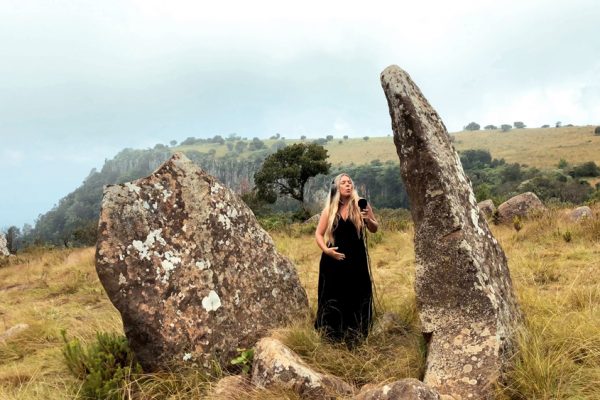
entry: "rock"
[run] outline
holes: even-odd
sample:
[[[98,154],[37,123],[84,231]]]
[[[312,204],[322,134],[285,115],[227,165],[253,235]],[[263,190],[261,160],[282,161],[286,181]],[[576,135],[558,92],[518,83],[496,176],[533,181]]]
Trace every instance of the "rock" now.
[[[382,85],[387,98],[402,175],[409,196],[415,228],[415,246],[416,270],[415,287],[419,314],[428,349],[424,383],[442,394],[454,396],[458,399],[494,399],[494,382],[508,364],[514,349],[514,334],[522,319],[513,291],[505,254],[492,234],[485,219],[480,215],[470,182],[464,172],[459,158],[452,146],[444,124],[406,72],[395,66],[390,66],[381,73]]]
[[[254,356],[251,382],[258,387],[265,388],[278,386],[290,389],[299,394],[301,398],[310,399],[333,399],[340,395],[349,395],[353,393],[353,387],[338,378],[330,375],[319,373],[313,370],[297,355],[279,341],[273,338],[263,338],[256,345]]]
[[[231,376],[227,376],[219,380],[211,392],[208,398],[212,400],[222,400],[241,399],[246,397],[245,395],[251,390],[250,383],[246,377],[238,375],[233,375]]]
[[[363,391],[353,398],[353,400],[394,400],[398,399],[407,400],[440,400],[440,395],[435,391],[416,379],[411,378],[407,378],[375,388]]]
[[[320,213],[312,216],[303,223],[308,224],[317,224],[319,221],[320,217]]]
[[[512,223],[515,216],[518,216],[522,218],[526,217],[536,210],[542,211],[546,209],[546,208],[536,195],[531,192],[526,192],[513,197],[503,203],[498,207],[498,211],[500,223]]]
[[[6,236],[2,233],[0,233],[0,256],[8,256],[11,254],[10,253],[7,247],[7,241]]]
[[[10,328],[0,335],[0,343],[4,343],[11,338],[28,329],[29,329],[29,325],[25,323],[20,323]]]
[[[383,334],[390,335],[406,335],[411,328],[401,319],[399,315],[392,312],[385,312],[377,318],[374,324],[372,331],[373,335]]]
[[[496,210],[495,206],[492,200],[488,199],[478,203],[477,205],[480,211],[484,213],[484,214],[487,218],[491,218]]]
[[[106,186],[102,202],[96,256],[96,269],[108,296],[121,314],[126,335],[144,370],[149,372],[174,367],[178,364],[195,365],[208,369],[215,358],[225,368],[238,353],[237,348],[251,348],[269,329],[283,325],[298,317],[304,316],[308,309],[307,297],[292,263],[277,252],[270,236],[260,227],[251,211],[234,193],[197,167],[181,153],[177,153],[148,177],[124,184]]]
[[[579,222],[586,219],[591,218],[592,218],[593,215],[591,210],[590,207],[586,206],[580,206],[582,207],[578,207],[573,210],[569,212],[569,219],[573,222]]]

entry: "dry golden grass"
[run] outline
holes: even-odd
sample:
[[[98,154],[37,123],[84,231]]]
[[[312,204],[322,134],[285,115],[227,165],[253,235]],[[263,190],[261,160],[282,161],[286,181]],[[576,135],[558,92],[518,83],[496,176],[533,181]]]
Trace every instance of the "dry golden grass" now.
[[[504,158],[507,162],[525,164],[532,167],[543,168],[555,168],[561,158],[572,164],[577,164],[588,161],[593,161],[600,165],[600,135],[594,135],[594,126],[579,127],[514,129],[507,132],[495,131],[465,131],[457,133],[454,144],[457,150],[478,149],[484,149],[489,150],[493,158],[499,159]]]
[[[509,372],[506,384],[498,388],[498,399],[600,399],[600,290],[600,289],[600,206],[593,207],[595,218],[579,224],[570,223],[562,210],[553,210],[532,220],[525,220],[520,233],[507,226],[491,226],[507,255],[515,288],[526,317],[526,323],[519,335],[520,350],[515,357],[515,367]],[[81,382],[70,375],[61,354],[60,329],[66,329],[69,336],[78,338],[85,343],[93,340],[97,331],[122,332],[119,315],[109,302],[97,279],[93,264],[93,249],[40,251],[24,255],[7,266],[0,268],[0,333],[19,323],[28,323],[30,328],[0,345],[0,399],[75,398]],[[399,316],[399,335],[376,330],[361,347],[351,351],[342,346],[325,343],[313,330],[311,320],[297,321],[295,325],[273,332],[318,370],[333,373],[356,385],[387,382],[404,377],[419,377],[423,370],[423,345],[418,330],[413,288],[414,272],[413,232],[410,225],[403,231],[385,231],[370,251],[380,311],[391,311]],[[191,371],[175,371],[136,378],[126,389],[125,398],[149,399],[154,398],[176,399],[203,398],[223,372],[210,377]],[[278,249],[294,261],[315,313],[319,253],[309,226],[295,226],[286,230],[272,233]],[[253,389],[233,396],[237,399],[298,399],[292,392]],[[571,241],[565,241],[565,232],[571,232]]]

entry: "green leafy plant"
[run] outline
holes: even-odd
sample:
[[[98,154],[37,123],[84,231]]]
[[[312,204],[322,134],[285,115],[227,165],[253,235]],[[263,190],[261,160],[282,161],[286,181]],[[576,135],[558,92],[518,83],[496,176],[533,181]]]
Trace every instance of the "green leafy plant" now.
[[[572,234],[570,230],[566,230],[566,231],[562,233],[562,237],[564,241],[568,243],[571,242],[572,238]]]
[[[64,342],[63,353],[69,370],[78,378],[84,380],[80,394],[82,398],[91,399],[122,399],[121,390],[133,374],[142,374],[142,367],[137,363],[125,337],[112,333],[97,333],[95,342],[84,348],[78,339],[67,340],[65,329],[61,332]]]
[[[518,232],[523,228],[523,224],[521,219],[519,216],[515,216],[513,219],[513,225],[514,229]]]
[[[254,355],[254,349],[248,349],[238,348],[237,350],[239,354],[237,357],[233,358],[230,362],[232,365],[236,365],[241,367],[242,373],[247,374],[249,373],[251,368]]]

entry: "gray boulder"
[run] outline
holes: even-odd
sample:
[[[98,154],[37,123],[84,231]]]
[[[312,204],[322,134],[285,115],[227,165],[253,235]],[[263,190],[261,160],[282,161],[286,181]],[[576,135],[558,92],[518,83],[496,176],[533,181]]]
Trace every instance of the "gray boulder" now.
[[[257,344],[255,349],[251,382],[259,388],[282,387],[291,389],[304,399],[334,399],[341,395],[349,395],[353,393],[353,387],[335,376],[320,373],[313,370],[297,355],[275,338],[262,338]]]
[[[441,119],[406,72],[395,66],[390,66],[381,73],[381,81],[388,102],[396,148],[400,161],[401,172],[410,200],[415,229],[416,278],[415,287],[420,318],[424,335],[428,342],[428,351],[424,383],[440,393],[458,398],[494,399],[494,382],[509,363],[514,349],[514,334],[522,318],[513,291],[505,254],[491,232],[485,219],[480,215],[472,188]]]
[[[492,200],[491,199],[487,199],[487,200],[482,201],[477,204],[479,209],[487,218],[491,218],[496,210],[495,206]]]
[[[590,207],[586,206],[580,206],[569,212],[569,219],[573,222],[578,222],[582,221],[586,219],[592,218],[593,215],[591,210]]]
[[[277,252],[271,238],[259,225],[250,209],[230,190],[201,170],[179,152],[158,168],[151,176],[128,183],[105,187],[102,203],[96,255],[96,270],[109,297],[122,316],[125,332],[132,348],[146,371],[171,368],[183,363],[209,369],[214,359],[225,368],[238,353],[237,348],[250,348],[272,328],[283,325],[306,313],[308,308],[307,296],[299,281],[295,268],[289,260]]]
[[[538,212],[546,210],[546,208],[538,197],[532,192],[526,192],[511,198],[503,203],[498,207],[498,211],[500,223],[512,223],[514,217],[517,216],[521,218],[524,218],[531,215],[534,211]]]
[[[353,400],[395,400],[399,399],[406,400],[440,400],[440,395],[435,391],[416,379],[411,378],[407,378],[383,385],[383,386],[363,391],[353,398]]]

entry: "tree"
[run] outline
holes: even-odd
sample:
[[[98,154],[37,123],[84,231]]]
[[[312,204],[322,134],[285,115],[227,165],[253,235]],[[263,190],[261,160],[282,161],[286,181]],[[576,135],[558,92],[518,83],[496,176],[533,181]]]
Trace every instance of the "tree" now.
[[[327,141],[329,141],[333,140],[334,136],[333,138],[333,135],[327,135],[326,137]]]
[[[540,127],[542,128],[547,128],[551,127],[547,124],[545,124]]]
[[[483,128],[486,130],[496,130],[498,129],[497,126],[493,125],[487,125]]]
[[[506,132],[512,129],[512,126],[509,124],[502,124],[501,126],[501,130],[504,132]]]
[[[365,136],[364,135],[363,140],[368,141],[369,140],[369,136]]]
[[[561,121],[557,121],[555,124],[555,125],[556,128],[560,128],[562,126],[562,122]]]
[[[170,143],[171,146],[176,146],[177,144],[177,140],[171,140]]]
[[[344,135],[343,138],[344,140],[348,140],[349,136],[348,138],[348,135]]]
[[[254,176],[255,183],[258,197],[273,204],[279,195],[288,196],[300,202],[304,209],[304,188],[308,179],[319,174],[325,174],[329,172],[330,165],[327,161],[327,151],[321,146],[313,143],[309,144],[297,143],[279,150],[266,158],[261,168]]]
[[[600,126],[597,126],[594,131],[595,136],[596,135],[600,135]]]
[[[475,131],[479,130],[480,129],[480,125],[478,123],[474,122],[470,122],[469,124],[464,127],[464,130]]]
[[[303,135],[299,138],[302,140],[306,140],[307,136],[306,138],[306,135]]]
[[[5,235],[7,244],[6,245],[6,246],[8,250],[11,254],[15,254],[17,251],[21,234],[20,229],[15,226],[10,226],[7,230]]]
[[[519,121],[514,122],[513,124],[516,130],[517,129],[522,129],[526,128],[526,126],[523,122]]]

